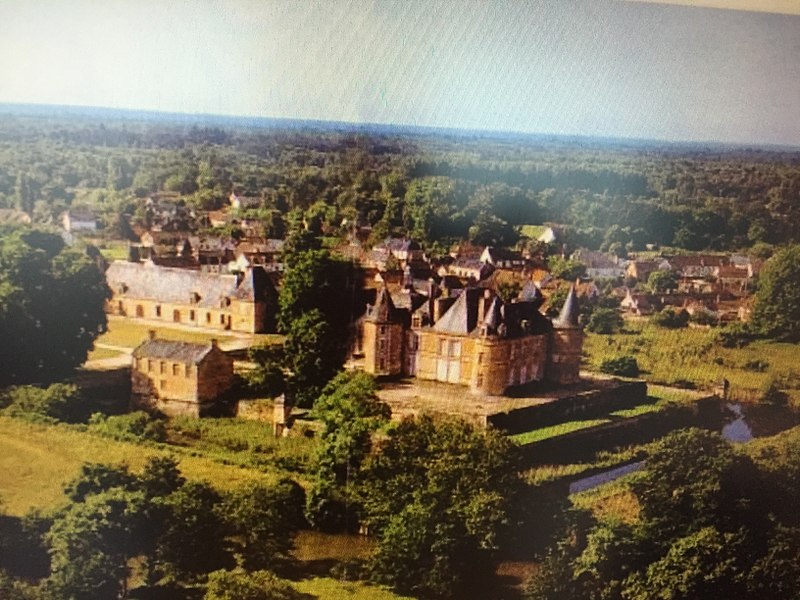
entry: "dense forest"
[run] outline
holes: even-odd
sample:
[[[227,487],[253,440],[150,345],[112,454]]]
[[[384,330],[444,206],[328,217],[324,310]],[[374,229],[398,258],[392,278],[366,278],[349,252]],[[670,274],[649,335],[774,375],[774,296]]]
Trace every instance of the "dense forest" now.
[[[457,238],[511,245],[519,239],[517,225],[549,222],[564,225],[571,244],[623,253],[652,244],[690,250],[732,250],[800,240],[800,151],[780,148],[761,149],[721,146],[669,145],[645,142],[382,128],[330,124],[313,128],[290,122],[162,118],[155,121],[124,113],[94,115],[89,111],[57,116],[6,107],[0,123],[0,207],[20,208],[42,223],[55,219],[69,204],[95,207],[110,235],[121,234],[119,215],[133,215],[142,207],[135,200],[160,191],[179,192],[189,204],[207,210],[224,206],[231,191],[263,200],[252,216],[262,219],[270,236],[283,237],[287,216],[297,208],[329,232],[339,233],[342,224],[372,227],[372,242],[391,233],[415,237],[432,249]]]

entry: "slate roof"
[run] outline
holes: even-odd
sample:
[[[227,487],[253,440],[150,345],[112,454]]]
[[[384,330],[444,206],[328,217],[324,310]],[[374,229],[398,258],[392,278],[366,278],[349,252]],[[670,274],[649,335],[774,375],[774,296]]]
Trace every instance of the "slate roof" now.
[[[574,285],[571,284],[567,297],[557,318],[553,322],[553,327],[560,329],[574,329],[579,328],[579,308],[578,301]]]
[[[385,285],[378,291],[375,303],[370,309],[365,319],[375,322],[390,322],[396,320],[396,310],[390,294]]]
[[[197,364],[201,362],[211,351],[213,347],[211,343],[205,344],[199,344],[180,341],[165,340],[156,338],[145,341],[133,350],[133,356],[136,358],[148,358],[168,360],[174,362]]]
[[[226,298],[235,297],[244,300],[253,300],[259,297],[261,279],[259,274],[252,274],[260,269],[252,269],[245,277],[240,288],[235,274],[211,273],[177,268],[157,266],[151,263],[140,263],[121,261],[114,261],[106,271],[107,282],[112,291],[133,298],[149,299],[186,305],[195,293],[200,298],[195,304],[200,307],[217,308],[223,306]]]

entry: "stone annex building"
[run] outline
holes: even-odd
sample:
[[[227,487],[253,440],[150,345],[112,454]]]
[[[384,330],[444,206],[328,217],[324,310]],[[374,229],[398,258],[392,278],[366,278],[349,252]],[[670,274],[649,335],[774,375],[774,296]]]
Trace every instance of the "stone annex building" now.
[[[277,292],[267,272],[260,266],[249,268],[240,273],[212,273],[195,270],[158,266],[148,261],[115,261],[106,270],[106,279],[113,296],[106,304],[106,312],[116,315],[248,333],[259,333],[273,330],[277,303]]]
[[[397,308],[386,288],[379,291],[374,305],[368,307],[364,320],[362,345],[365,371],[381,376],[402,375],[465,385],[475,394],[499,395],[516,386],[543,381],[560,385],[578,382],[583,340],[583,333],[578,322],[578,305],[575,289],[571,288],[558,318],[552,321],[538,311],[544,300],[538,289],[530,282],[513,302],[504,302],[492,290],[478,287],[465,289],[455,298],[425,298],[417,307]]]
[[[218,347],[216,339],[207,344],[200,344],[160,339],[151,330],[149,339],[134,349],[132,356],[131,381],[131,408],[160,412],[170,416],[186,415],[198,417],[207,415],[219,398],[232,387],[234,379],[233,360]]]

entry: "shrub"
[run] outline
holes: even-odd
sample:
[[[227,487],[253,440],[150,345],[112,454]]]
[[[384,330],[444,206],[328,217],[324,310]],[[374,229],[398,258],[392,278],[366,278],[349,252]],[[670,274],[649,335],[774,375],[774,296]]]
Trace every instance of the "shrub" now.
[[[627,355],[604,360],[599,367],[601,371],[608,374],[627,377],[637,377],[640,372],[638,364],[635,357]]]
[[[704,310],[696,311],[696,312],[690,316],[690,320],[698,325],[713,326],[718,324],[718,318],[712,313]]]
[[[604,334],[610,334],[618,332],[623,327],[623,320],[618,310],[611,308],[597,308],[592,313],[587,324],[587,330],[595,333]]]
[[[755,339],[755,335],[748,325],[740,322],[736,322],[728,325],[720,330],[716,337],[716,341],[722,346],[728,348],[741,348],[746,346]]]
[[[10,388],[3,396],[2,403],[6,406],[5,413],[12,416],[29,418],[35,420],[74,420],[79,412],[80,397],[77,388],[73,385],[57,383],[45,388],[41,388],[34,386],[21,386]]]
[[[167,435],[166,428],[162,420],[154,418],[142,411],[138,411],[127,414],[116,416],[106,416],[99,413],[94,413],[89,420],[90,429],[103,435],[122,440],[140,441],[147,440],[161,442],[166,441]]]
[[[755,359],[756,360],[749,360],[744,363],[742,368],[746,370],[758,372],[764,372],[768,369],[770,365],[768,361]]]
[[[686,310],[675,311],[677,310],[668,307],[659,312],[654,314],[651,318],[651,321],[658,326],[671,329],[676,329],[685,327],[688,325],[689,315]]]
[[[779,383],[776,379],[772,378],[763,386],[760,401],[765,404],[776,406],[786,406],[788,403],[788,394],[780,389]]]

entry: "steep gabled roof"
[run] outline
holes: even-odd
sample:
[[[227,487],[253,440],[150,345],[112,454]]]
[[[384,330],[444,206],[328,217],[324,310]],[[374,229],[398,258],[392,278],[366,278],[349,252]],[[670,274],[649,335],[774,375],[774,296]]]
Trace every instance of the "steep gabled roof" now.
[[[156,338],[145,341],[133,350],[133,356],[136,358],[151,358],[183,363],[198,364],[212,351],[213,346],[211,343],[205,344],[199,344],[180,341],[165,340]]]
[[[365,319],[375,322],[394,322],[397,318],[397,310],[392,300],[391,295],[385,285],[378,291],[375,303],[368,312]]]

